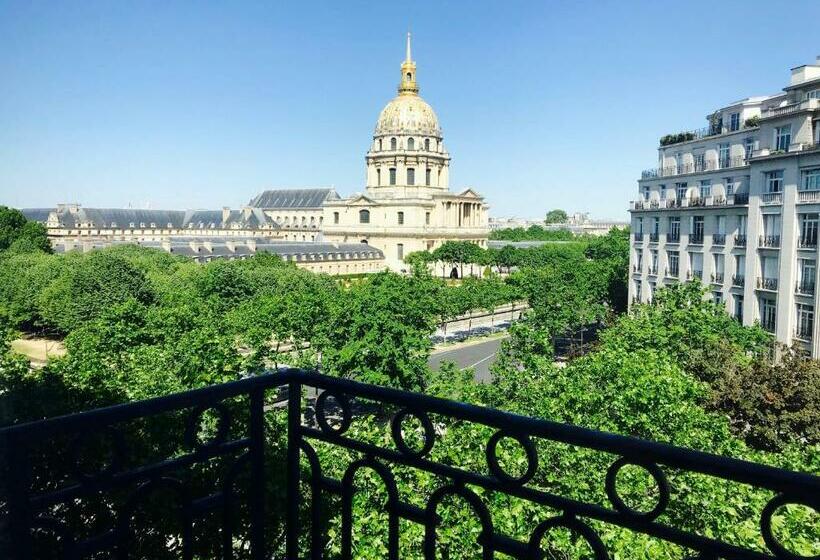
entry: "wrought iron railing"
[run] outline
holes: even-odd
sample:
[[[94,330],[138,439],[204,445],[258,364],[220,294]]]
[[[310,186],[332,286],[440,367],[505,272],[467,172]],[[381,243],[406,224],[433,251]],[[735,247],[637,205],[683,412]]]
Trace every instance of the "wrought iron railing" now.
[[[759,246],[767,248],[780,248],[780,235],[762,235],[759,239]]]
[[[689,244],[703,245],[704,235],[701,231],[700,233],[691,233],[689,236]]]
[[[743,205],[748,204],[749,198],[749,193],[735,193],[733,196],[733,204],[738,205]]]
[[[633,234],[634,240],[635,241],[642,241],[643,239],[644,234],[641,232],[636,232]]]
[[[386,490],[384,557],[398,559],[400,522],[423,525],[423,557],[436,557],[441,503],[459,497],[471,507],[480,528],[475,537],[485,559],[500,554],[519,559],[542,558],[542,541],[552,529],[569,530],[588,543],[596,560],[609,557],[598,531],[608,524],[674,544],[690,557],[751,560],[793,558],[773,533],[772,516],[789,503],[817,507],[820,477],[648,441],[423,395],[292,369],[207,388],[0,429],[6,461],[11,558],[133,557],[137,540],[153,536],[162,547],[174,547],[180,558],[323,558],[332,542],[336,558],[360,557],[353,548],[353,501],[358,490],[357,472],[370,469]],[[677,526],[668,515],[690,491],[695,474],[767,492],[767,503],[752,515],[759,516],[761,545],[750,548],[722,540],[724,535]],[[561,444],[574,452],[605,454],[608,467],[601,474],[600,500],[564,495],[532,480],[550,480],[561,473],[542,474],[553,467],[538,454]],[[486,499],[494,492],[553,512],[527,527],[526,537],[503,534]],[[480,454],[485,465],[464,466],[460,453],[435,454],[447,445],[449,421],[489,435]],[[655,483],[654,502],[641,509],[621,494],[618,477],[624,467],[641,470]],[[439,483],[417,506],[396,484],[396,473],[411,470],[428,472]],[[142,527],[142,509],[157,493],[172,523]],[[503,439],[516,444],[522,452],[521,470],[515,473],[499,458]],[[379,419],[389,437],[370,438],[352,427],[366,414]],[[154,421],[154,434],[169,435],[178,427],[186,451],[144,440]],[[227,460],[214,488],[203,488],[201,478],[190,474],[197,466],[216,470],[216,459]],[[85,500],[98,505],[110,527],[81,509]],[[332,466],[322,462],[317,449],[337,449]],[[213,548],[201,550],[196,538],[215,537]],[[332,533],[327,529],[331,514],[342,518]],[[150,459],[139,458],[136,449],[150,450]],[[680,487],[675,486],[679,473],[686,473]],[[305,395],[317,395],[310,408]]]
[[[732,285],[738,287],[743,287],[745,284],[745,276],[741,275],[733,275],[732,278]]]
[[[798,238],[798,248],[810,248],[812,249],[817,247],[818,238],[816,232],[815,234],[801,235]]]
[[[649,242],[652,243],[657,243],[659,240],[659,233],[655,232],[656,233],[649,233]]]
[[[666,236],[666,242],[669,243],[679,243],[680,241],[680,233],[678,232],[676,233],[667,233]]]
[[[778,279],[774,278],[758,277],[757,282],[757,288],[759,289],[771,291],[777,291],[778,285]]]
[[[747,243],[747,236],[744,234],[739,234],[734,236],[734,246],[739,247],[745,247]]]
[[[711,282],[714,283],[719,284],[723,284],[724,280],[724,273],[722,272],[717,272],[712,274],[711,275]]]
[[[815,292],[815,282],[812,280],[806,280],[802,281],[796,282],[795,287],[795,291],[800,294],[809,295],[813,295]]]
[[[714,245],[725,245],[726,234],[722,233],[716,233],[712,235],[712,240]]]

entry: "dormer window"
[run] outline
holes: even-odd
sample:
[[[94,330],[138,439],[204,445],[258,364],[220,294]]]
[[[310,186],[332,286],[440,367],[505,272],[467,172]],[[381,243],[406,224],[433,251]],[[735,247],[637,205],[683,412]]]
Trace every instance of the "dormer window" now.
[[[135,223],[134,222],[130,222],[129,225],[130,228],[134,228],[135,227]]]
[[[140,222],[140,228],[145,228],[145,224],[144,222]]]

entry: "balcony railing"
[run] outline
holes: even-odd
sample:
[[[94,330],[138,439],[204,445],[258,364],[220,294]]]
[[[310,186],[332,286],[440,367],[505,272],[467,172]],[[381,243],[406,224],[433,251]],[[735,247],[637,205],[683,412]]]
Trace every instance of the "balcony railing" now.
[[[679,243],[680,241],[680,234],[679,232],[677,233],[667,233],[666,236],[666,242],[669,243]]]
[[[813,337],[812,329],[806,326],[802,326],[804,327],[799,327],[795,329],[794,334],[794,338],[804,341],[811,341]]]
[[[757,282],[757,288],[763,290],[773,291],[777,291],[778,285],[778,278],[772,278],[758,277]]]
[[[602,525],[616,526],[674,545],[702,558],[792,558],[772,531],[772,515],[788,504],[811,504],[810,497],[820,495],[820,477],[682,448],[428,396],[291,369],[207,388],[1,429],[0,438],[8,467],[8,524],[11,559],[18,560],[47,557],[143,557],[145,539],[181,558],[321,558],[333,547],[342,559],[355,558],[353,507],[363,468],[382,484],[386,494],[384,558],[399,559],[400,533],[409,523],[422,525],[424,558],[435,558],[442,501],[458,498],[469,505],[481,531],[474,535],[484,557],[541,558],[543,537],[553,528],[567,530],[586,541],[598,559],[611,555],[595,530]],[[760,527],[757,539],[772,552],[742,547],[705,527],[702,532],[677,526],[679,496],[688,494],[693,474],[726,488],[749,486],[771,493],[764,508],[740,512],[738,522]],[[560,444],[609,462],[590,500],[580,493],[565,494],[539,481],[553,477],[542,453]],[[553,513],[539,522],[521,518],[519,535],[506,535],[494,521],[490,495],[505,495]],[[657,486],[657,500],[650,510],[634,510],[620,495],[618,475],[623,467],[643,470]],[[452,443],[448,422],[490,433],[482,452],[483,468],[451,452],[444,462],[435,452]],[[412,497],[422,508],[398,492],[393,470],[425,472],[438,486]],[[524,458],[521,472],[511,473],[499,457],[502,439],[518,444]],[[366,413],[384,420],[385,437],[350,430],[351,424]],[[177,434],[180,442],[157,449],[143,439],[149,434]],[[142,511],[151,502],[155,511],[168,512],[169,525],[158,524]],[[287,388],[286,407],[271,406],[272,395],[282,388]],[[316,449],[337,449],[334,464],[322,463]],[[341,524],[329,532],[330,508],[341,518]],[[207,414],[214,424],[210,439],[202,439]],[[312,404],[304,399],[307,388],[320,394]],[[88,449],[97,449],[93,461],[86,461]],[[407,442],[407,431],[419,436]],[[410,430],[407,419],[420,428]]]
[[[747,244],[747,236],[744,234],[739,234],[734,236],[734,246],[739,247],[745,247]]]
[[[722,272],[718,272],[711,274],[711,282],[717,284],[723,284],[724,280],[724,273]]]
[[[802,281],[795,284],[795,290],[798,294],[811,295],[815,294],[815,282],[811,281]]]
[[[738,287],[742,287],[745,286],[745,276],[739,275],[733,275],[732,278],[732,286]]]
[[[773,192],[771,193],[765,193],[761,195],[761,202],[764,204],[782,204],[782,192]]]
[[[733,195],[733,205],[743,205],[748,204],[749,198],[749,193],[736,193]]]
[[[679,268],[674,267],[672,268],[666,268],[665,271],[665,276],[668,278],[678,278],[679,274]]]
[[[641,266],[639,265],[633,265],[633,273],[641,273]]]
[[[667,177],[727,169],[742,167],[748,164],[745,156],[736,156],[731,158],[720,160],[710,159],[700,163],[693,162],[679,165],[673,165],[642,170],[641,179],[650,179]]]
[[[714,245],[725,245],[725,243],[726,235],[722,233],[717,233],[712,235],[712,240]]]
[[[816,190],[799,190],[797,203],[820,203],[820,191]]]
[[[692,278],[702,279],[703,274],[703,270],[691,270],[687,272],[687,279],[691,280]]]
[[[650,233],[649,236],[649,242],[652,243],[657,243],[659,240],[659,233]]]
[[[643,233],[641,232],[637,232],[633,234],[635,242],[642,241],[643,239]]]
[[[690,244],[701,245],[703,244],[704,237],[703,233],[693,233],[689,235],[689,242]]]
[[[759,237],[759,243],[760,247],[769,248],[780,248],[780,235],[765,235]]]
[[[648,275],[653,276],[657,276],[658,272],[658,268],[656,267],[650,267],[648,270]]]
[[[817,247],[817,235],[801,235],[798,239],[798,247],[800,248],[813,249]]]

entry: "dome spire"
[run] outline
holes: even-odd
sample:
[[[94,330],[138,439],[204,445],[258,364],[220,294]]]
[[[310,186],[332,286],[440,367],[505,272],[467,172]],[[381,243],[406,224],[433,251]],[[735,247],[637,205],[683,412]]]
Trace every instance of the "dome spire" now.
[[[399,95],[417,95],[419,90],[416,80],[416,65],[411,56],[411,34],[408,30],[406,42],[406,58],[401,67],[402,76],[398,91]]]

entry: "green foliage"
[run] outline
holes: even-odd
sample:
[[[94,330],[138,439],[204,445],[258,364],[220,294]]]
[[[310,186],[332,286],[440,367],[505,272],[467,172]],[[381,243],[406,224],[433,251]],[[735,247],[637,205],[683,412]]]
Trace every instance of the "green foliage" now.
[[[519,227],[502,229],[491,232],[489,238],[495,240],[518,241],[582,241],[586,236],[574,234],[566,229],[545,229],[542,225],[534,224],[526,228]]]
[[[39,251],[49,253],[51,252],[51,247],[47,236],[45,227],[38,223],[27,220],[20,211],[4,206],[0,206],[0,253],[7,251],[14,253],[35,252]]]
[[[546,214],[545,221],[546,224],[551,224],[566,223],[568,219],[568,215],[564,210],[558,209],[553,209]]]

